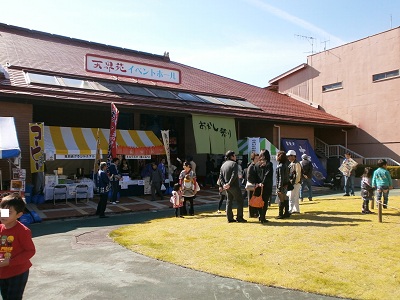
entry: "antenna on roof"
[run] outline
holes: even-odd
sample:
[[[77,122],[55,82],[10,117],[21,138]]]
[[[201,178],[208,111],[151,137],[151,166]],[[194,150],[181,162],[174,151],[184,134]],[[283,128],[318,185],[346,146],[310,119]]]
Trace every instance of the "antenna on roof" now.
[[[326,43],[330,41],[331,40],[324,40],[326,41],[322,41],[321,44],[324,43],[324,51],[326,51]]]
[[[316,38],[308,36],[301,35],[295,34],[296,37],[299,37],[305,39],[310,43],[312,48],[311,53],[312,54],[314,54],[314,48],[313,50],[314,40],[316,40]]]

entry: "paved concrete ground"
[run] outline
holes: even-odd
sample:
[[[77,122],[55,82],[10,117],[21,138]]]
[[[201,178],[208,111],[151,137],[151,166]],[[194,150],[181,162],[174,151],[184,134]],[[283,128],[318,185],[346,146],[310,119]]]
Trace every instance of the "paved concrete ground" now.
[[[74,199],[69,199],[67,203],[63,200],[59,200],[56,205],[53,205],[53,201],[51,200],[41,204],[28,203],[28,208],[38,213],[43,220],[55,220],[65,218],[81,217],[94,216],[99,198],[97,194],[95,197],[89,201],[83,200],[77,203],[76,204]],[[120,202],[116,205],[111,204],[107,205],[106,214],[116,214],[143,211],[149,211],[167,209],[173,206],[169,201],[170,196],[168,195],[164,196],[164,200],[151,201],[151,195],[142,195],[140,196],[126,196],[120,198]],[[218,189],[202,188],[194,201],[195,207],[214,203],[216,211],[219,199]],[[328,188],[320,187],[313,187],[313,192],[315,196],[327,194],[334,192]]]
[[[37,299],[139,299],[143,300],[158,299],[298,299],[339,299],[336,298],[277,288],[273,288],[205,273],[181,267],[146,257],[130,251],[111,241],[107,236],[109,231],[122,225],[143,222],[159,217],[171,216],[171,210],[164,210],[156,212],[145,212],[116,215],[106,219],[91,217],[58,221],[50,221],[40,224],[31,225],[37,252],[32,260],[33,264],[25,293],[24,299],[30,300]],[[214,209],[214,206],[203,205],[198,211]]]
[[[139,299],[143,300],[160,299],[265,299],[340,299],[296,291],[269,287],[217,276],[181,267],[146,257],[130,251],[112,242],[107,236],[110,231],[125,224],[141,223],[159,217],[171,216],[173,210],[164,208],[157,211],[143,211],[113,215],[107,219],[101,219],[91,216],[69,219],[46,221],[40,224],[34,224],[30,226],[34,237],[37,253],[32,260],[33,264],[24,299],[33,300],[62,299]],[[215,210],[215,202],[196,206],[196,212]],[[342,192],[335,194],[328,190],[325,195],[317,196],[324,198],[343,196]],[[391,195],[400,195],[400,189],[391,190]]]

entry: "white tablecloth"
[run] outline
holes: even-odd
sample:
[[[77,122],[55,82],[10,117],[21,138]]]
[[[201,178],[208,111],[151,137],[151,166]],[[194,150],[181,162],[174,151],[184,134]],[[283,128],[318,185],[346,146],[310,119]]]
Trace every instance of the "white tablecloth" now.
[[[69,184],[64,184],[62,185],[66,185],[68,190],[68,198],[75,198],[75,190],[77,185],[84,184],[88,185],[88,193],[89,198],[93,198],[93,183],[94,182],[90,181],[85,182]],[[53,193],[54,187],[52,186],[45,186],[44,192],[45,200],[52,200],[53,198]]]
[[[119,184],[121,189],[128,189],[128,186],[131,185],[144,185],[144,181],[142,180],[126,180],[122,181],[123,180],[119,181]]]

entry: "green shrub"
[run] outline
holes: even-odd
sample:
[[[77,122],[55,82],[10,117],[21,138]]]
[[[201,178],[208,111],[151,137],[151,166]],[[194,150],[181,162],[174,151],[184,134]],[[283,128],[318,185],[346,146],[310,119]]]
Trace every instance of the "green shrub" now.
[[[358,164],[355,172],[355,176],[358,177],[362,177],[365,167],[370,167],[375,171],[378,167],[375,165],[370,165]],[[400,179],[400,166],[388,166],[387,168],[391,175],[392,179]]]
[[[400,166],[388,166],[387,168],[391,175],[392,179],[400,179]]]

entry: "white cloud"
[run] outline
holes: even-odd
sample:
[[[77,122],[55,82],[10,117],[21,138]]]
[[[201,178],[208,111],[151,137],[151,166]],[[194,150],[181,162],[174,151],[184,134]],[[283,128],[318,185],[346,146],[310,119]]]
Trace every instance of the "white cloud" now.
[[[280,9],[266,3],[260,0],[245,0],[250,4],[258,7],[269,13],[270,13],[280,18],[290,22],[310,31],[322,37],[329,37],[332,44],[336,46],[341,45],[347,42],[327,32],[323,29],[300,18],[290,14]]]

